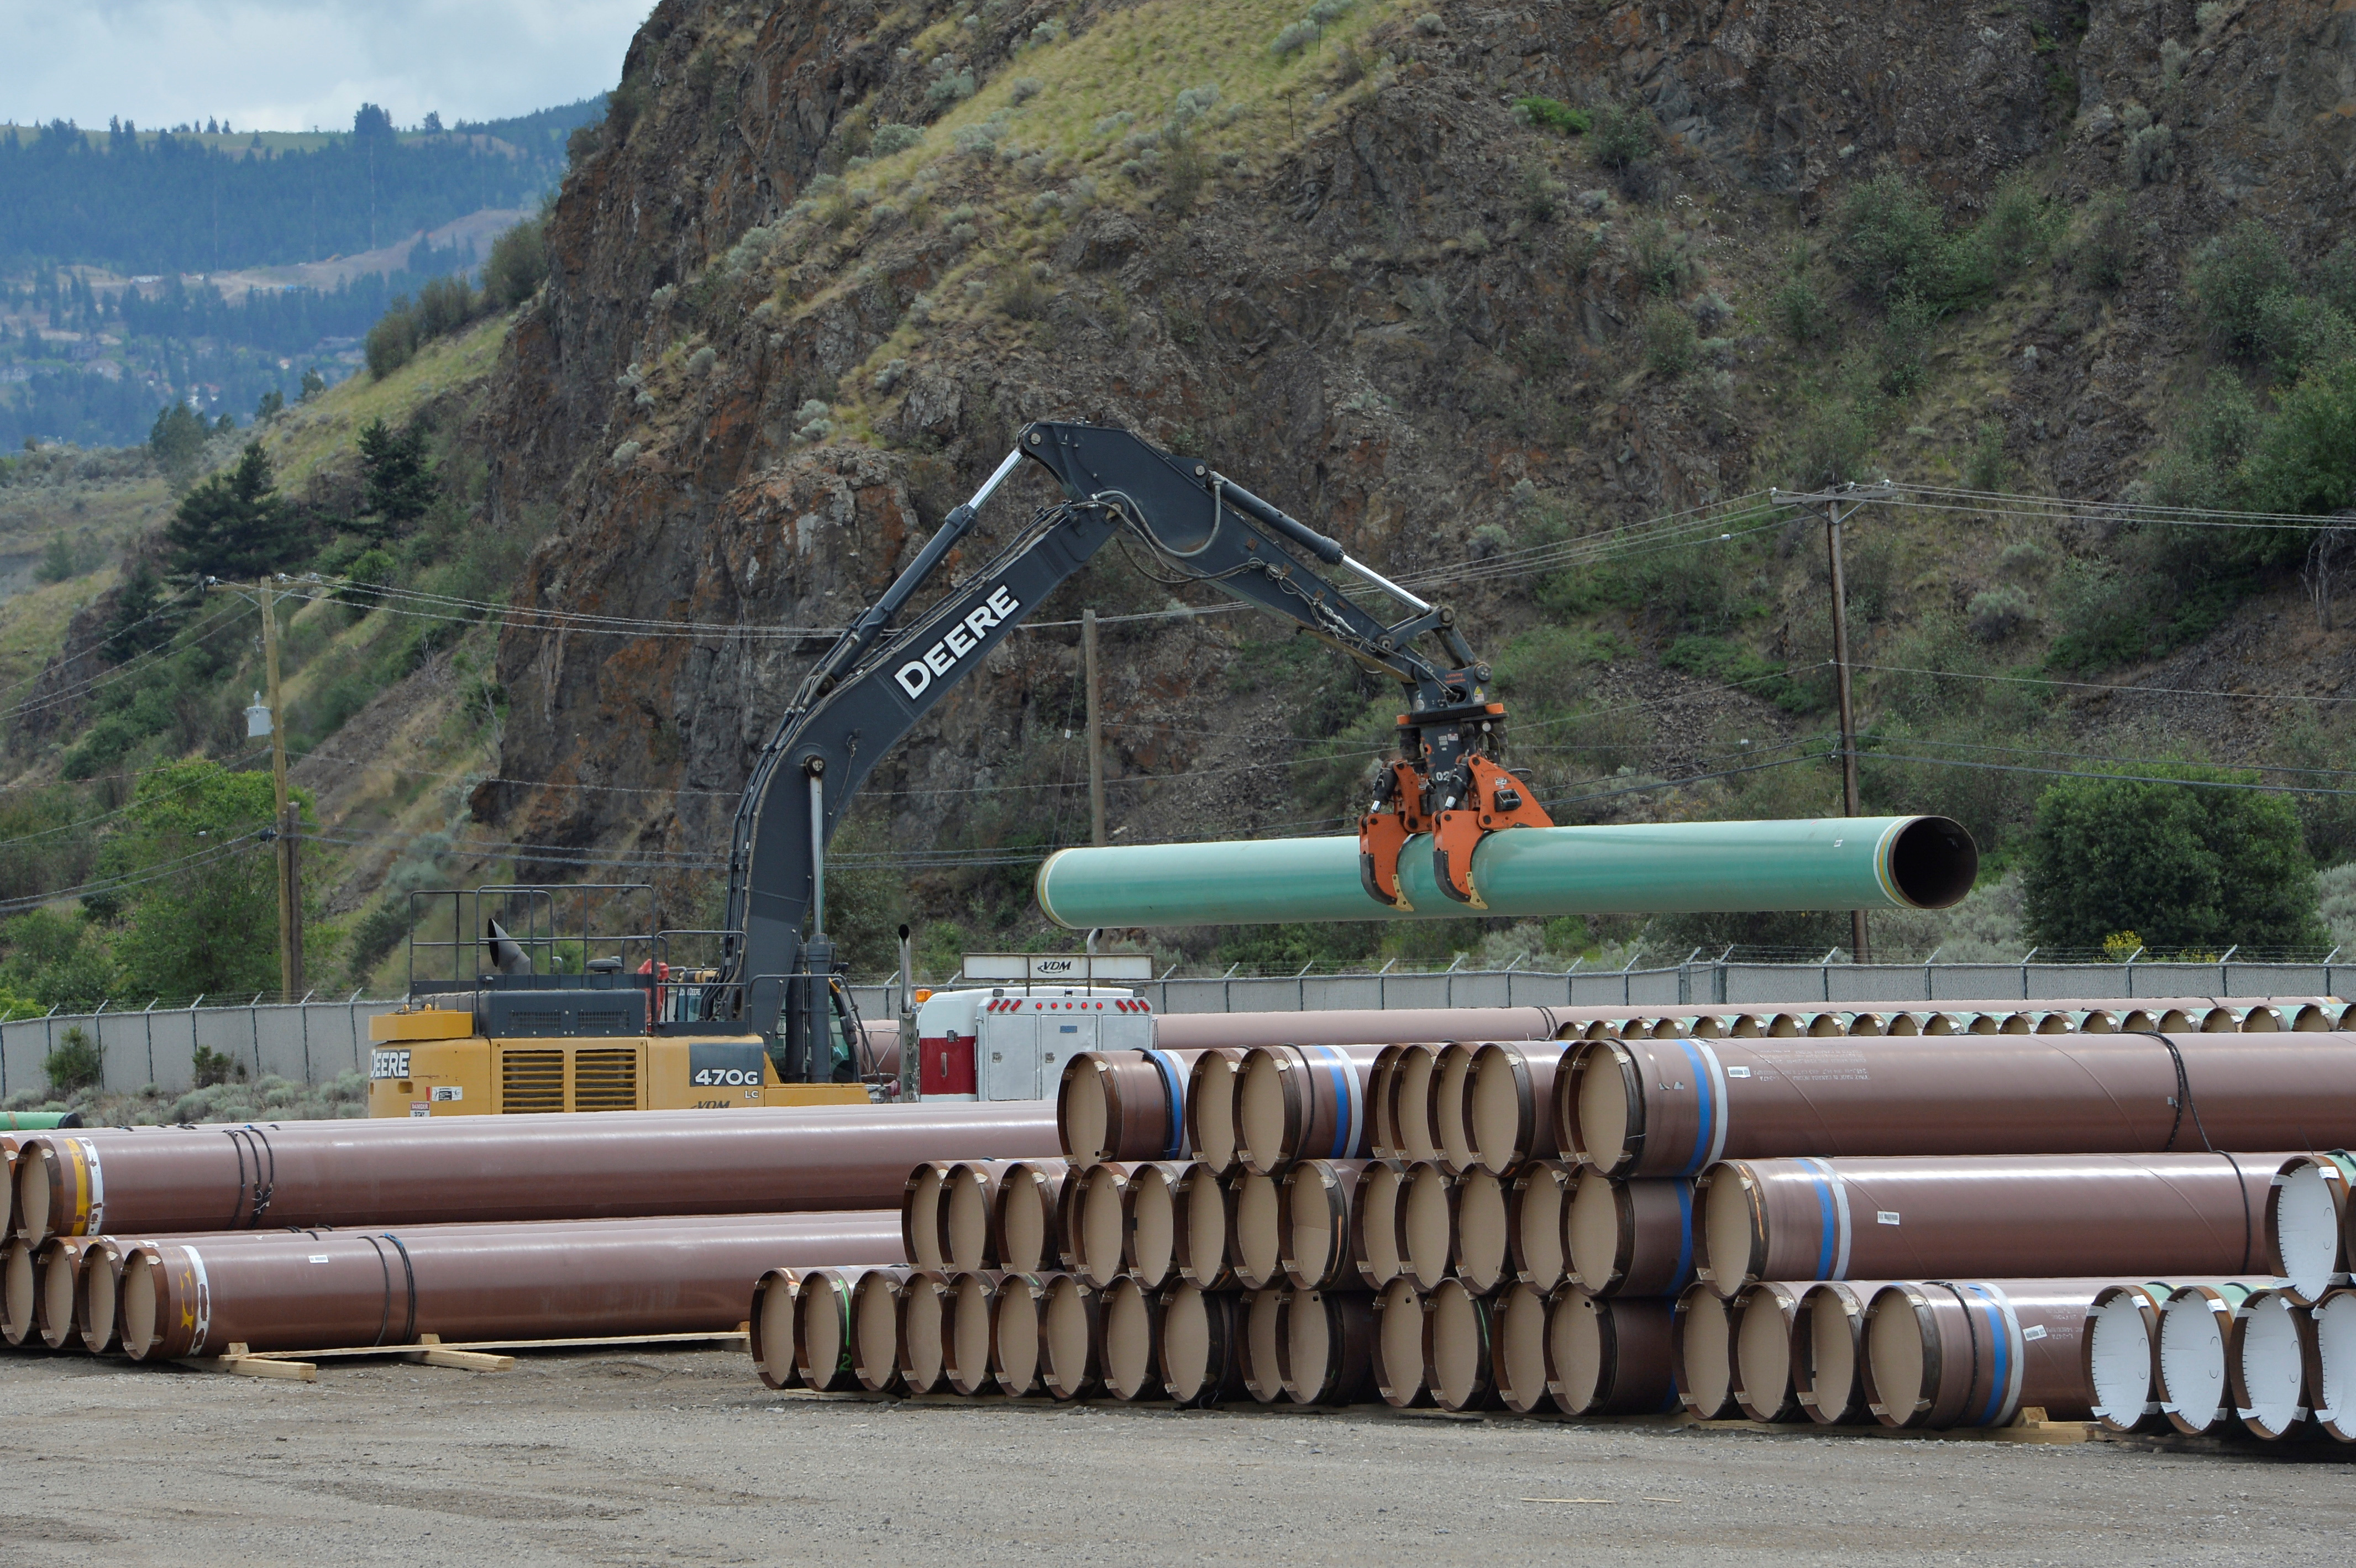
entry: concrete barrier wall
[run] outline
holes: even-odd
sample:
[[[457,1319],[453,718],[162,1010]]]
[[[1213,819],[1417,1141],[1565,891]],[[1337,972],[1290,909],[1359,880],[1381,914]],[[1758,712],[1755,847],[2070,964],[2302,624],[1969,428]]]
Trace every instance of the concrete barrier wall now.
[[[1525,970],[1218,978],[1168,978],[1132,988],[1163,1013],[1552,1005],[1648,1007],[1772,1004],[1851,1007],[1925,1005],[1944,1001],[2088,997],[2339,995],[2356,983],[2356,965],[2226,963],[1810,965],[1704,962],[1666,968],[1551,972]],[[320,1083],[367,1067],[369,1017],[399,1006],[396,1001],[355,1001],[61,1015],[0,1025],[0,1098],[48,1087],[43,1063],[70,1028],[80,1026],[102,1046],[106,1089],[128,1092],[150,1084],[175,1095],[194,1087],[194,1053],[199,1046],[240,1063],[248,1074]],[[851,987],[864,1018],[877,1022],[897,1015],[900,988],[886,984]]]
[[[47,1087],[44,1061],[63,1041],[69,1028],[81,1028],[102,1050],[104,1089],[129,1093],[151,1083],[167,1093],[182,1093],[195,1086],[194,1058],[198,1047],[230,1058],[253,1079],[269,1074],[297,1081],[322,1082],[366,1067],[369,1017],[399,1006],[397,1001],[361,1001],[66,1015],[0,1024],[0,1097]]]

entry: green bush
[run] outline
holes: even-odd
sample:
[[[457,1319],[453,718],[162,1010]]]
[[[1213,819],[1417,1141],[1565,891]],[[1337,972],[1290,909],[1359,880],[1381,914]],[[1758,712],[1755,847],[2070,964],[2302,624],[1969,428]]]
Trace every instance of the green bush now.
[[[550,266],[542,220],[534,218],[499,234],[484,266],[485,293],[498,308],[510,310],[533,295],[549,276]]]
[[[1886,173],[1852,190],[1843,203],[1830,255],[1858,288],[1877,302],[1901,289],[1922,295],[1943,274],[1946,239],[1937,205],[1912,180]]]
[[[1630,248],[1631,269],[1644,287],[1650,293],[1666,295],[1681,292],[1691,279],[1695,265],[1683,235],[1672,233],[1664,220],[1654,219],[1638,225]]]
[[[2069,779],[2054,785],[2040,796],[2025,865],[2024,890],[2029,930],[2040,946],[2091,950],[2116,931],[2134,930],[2152,952],[2220,952],[2233,946],[2276,950],[2325,945],[2313,865],[2303,845],[2297,810],[2289,797],[2219,785],[2254,782],[2250,776],[2191,769],[2182,777],[2211,785],[2114,779]]]
[[[1795,345],[1806,345],[1825,335],[1829,318],[1822,296],[1804,279],[1794,278],[1782,286],[1770,300],[1770,315],[1780,331]]]
[[[1932,335],[1939,316],[1937,308],[1916,294],[1905,291],[1889,298],[1876,358],[1881,390],[1896,397],[1911,396],[1929,379],[1927,359]]]
[[[1647,365],[1655,373],[1670,380],[1686,375],[1695,365],[1697,350],[1697,333],[1688,313],[1669,300],[1655,301],[1644,317],[1642,332]]]
[[[103,1076],[102,1049],[80,1025],[66,1028],[56,1047],[44,1058],[44,1071],[52,1095],[61,1097],[101,1085]]]
[[[1864,479],[1876,438],[1876,410],[1866,401],[1843,400],[1827,403],[1798,425],[1786,446],[1784,466],[1791,487],[1803,489]]]
[[[1974,596],[1966,613],[1972,635],[1987,643],[2005,641],[2029,625],[2034,617],[2033,606],[2026,593],[2012,585],[1999,585]]]
[[[2297,275],[2286,248],[2267,225],[2247,219],[2200,248],[2187,277],[2210,332],[2223,348],[2235,352],[2256,355],[2266,348],[2264,334],[2270,294],[2296,289]]]
[[[1822,698],[1815,683],[1793,680],[1783,663],[1759,654],[1728,639],[1688,634],[1676,639],[1660,657],[1663,667],[1685,671],[1727,685],[1740,685],[1746,692],[1794,713],[1811,712],[1821,705]]]
[[[2101,202],[2089,216],[2078,236],[2067,251],[2066,261],[2071,272],[2086,286],[2106,293],[2121,287],[2141,257],[2142,236],[2132,219],[2126,203],[2115,198]]]
[[[1525,96],[1515,100],[1512,107],[1515,118],[1525,124],[1566,134],[1583,134],[1593,129],[1594,118],[1588,111],[1571,106],[1554,99],[1539,96]]]
[[[1654,154],[1659,143],[1659,128],[1651,112],[1646,108],[1609,105],[1593,115],[1589,145],[1590,155],[1601,167],[1622,172]]]
[[[1965,466],[1964,478],[1966,489],[1984,491],[2002,491],[2009,479],[2009,467],[2005,450],[2005,429],[2000,421],[1989,420],[1977,425],[1974,443]]]

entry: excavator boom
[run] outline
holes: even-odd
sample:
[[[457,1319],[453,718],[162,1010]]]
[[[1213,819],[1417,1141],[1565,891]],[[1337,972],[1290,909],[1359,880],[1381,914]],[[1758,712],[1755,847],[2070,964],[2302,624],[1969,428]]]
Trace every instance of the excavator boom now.
[[[1439,885],[1453,899],[1481,908],[1470,852],[1486,832],[1549,822],[1529,790],[1497,764],[1505,711],[1448,608],[1429,604],[1348,555],[1342,546],[1197,460],[1166,454],[1124,428],[1035,422],[971,500],[955,510],[885,593],[815,665],[757,759],[731,836],[727,974],[747,1026],[781,1035],[786,1076],[817,1079],[828,1073],[834,950],[824,923],[824,855],[836,824],[881,757],[1024,618],[1123,527],[1183,574],[1283,617],[1403,689],[1399,760],[1385,772],[1361,824],[1362,874],[1370,897],[1399,905],[1396,856],[1411,832],[1433,832]],[[905,627],[892,622],[974,525],[982,504],[1025,457],[1052,472],[1065,495],[995,556]],[[1294,553],[1344,570],[1399,606],[1401,619],[1384,622]]]

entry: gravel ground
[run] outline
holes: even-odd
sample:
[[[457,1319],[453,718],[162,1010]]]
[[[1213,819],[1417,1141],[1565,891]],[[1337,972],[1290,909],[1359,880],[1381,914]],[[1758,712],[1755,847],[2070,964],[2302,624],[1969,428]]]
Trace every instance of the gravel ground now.
[[[0,1358],[0,1396],[11,1425],[1,1539],[41,1563],[640,1563],[805,1562],[1325,1563],[2285,1563],[2341,1557],[2356,1509],[2346,1451],[2162,1454],[2101,1443],[2065,1446],[1839,1438],[1399,1416],[868,1402],[769,1394],[741,1353],[696,1352],[521,1356],[512,1372],[482,1374],[387,1363],[326,1363],[314,1385],[63,1359]]]

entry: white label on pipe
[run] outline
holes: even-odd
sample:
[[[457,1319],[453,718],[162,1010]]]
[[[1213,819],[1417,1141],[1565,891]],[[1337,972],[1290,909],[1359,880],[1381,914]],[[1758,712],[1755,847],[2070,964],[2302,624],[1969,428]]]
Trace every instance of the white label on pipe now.
[[[308,1257],[309,1262],[313,1264],[327,1264],[330,1261],[330,1256],[323,1254],[313,1254]]]
[[[1749,1066],[1734,1065],[1725,1068],[1726,1076],[1730,1079],[1749,1079],[1751,1075]]]
[[[1895,1227],[1901,1225],[1901,1216],[1898,1211],[1878,1210],[1876,1218],[1879,1224]]]
[[[2024,1342],[2031,1342],[2043,1339],[2048,1337],[2048,1328],[2043,1325],[2031,1325],[2023,1329],[2021,1337]]]

